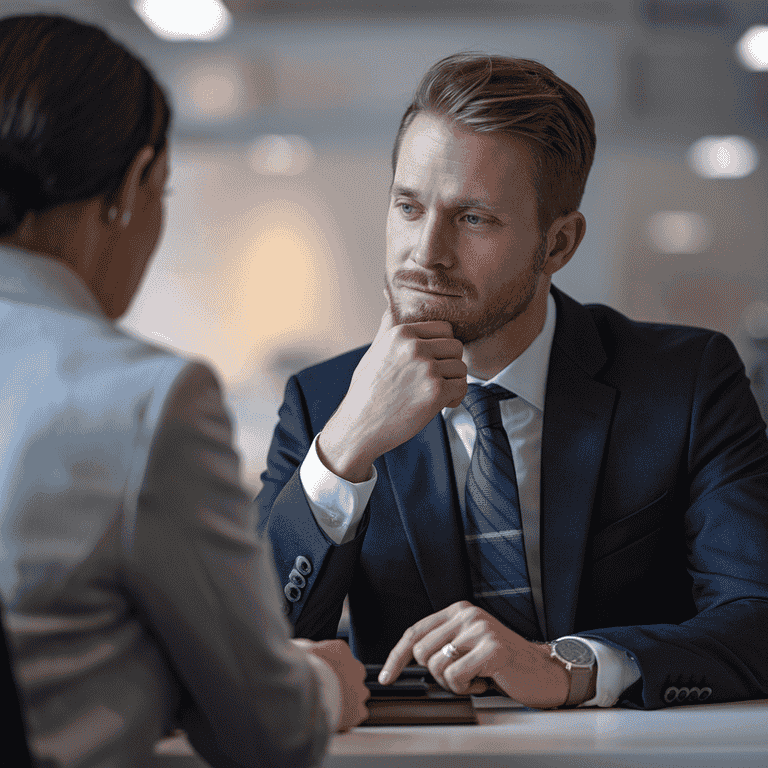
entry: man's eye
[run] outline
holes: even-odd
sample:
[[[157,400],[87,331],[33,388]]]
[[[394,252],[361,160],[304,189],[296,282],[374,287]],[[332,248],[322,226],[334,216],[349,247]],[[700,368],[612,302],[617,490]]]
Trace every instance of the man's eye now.
[[[410,214],[414,211],[414,207],[410,204],[406,203],[400,203],[400,208],[403,214]]]
[[[464,217],[468,224],[474,225],[478,225],[482,223],[483,219],[479,216],[475,214],[468,214]]]

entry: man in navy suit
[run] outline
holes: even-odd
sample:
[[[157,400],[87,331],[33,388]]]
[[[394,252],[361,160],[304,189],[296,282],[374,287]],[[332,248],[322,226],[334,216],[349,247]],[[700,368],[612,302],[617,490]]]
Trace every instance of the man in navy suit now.
[[[298,635],[316,639],[334,637],[345,596],[349,594],[352,649],[363,662],[385,662],[380,681],[393,681],[411,658],[427,666],[443,686],[460,693],[485,677],[522,704],[543,708],[584,705],[656,708],[673,704],[766,697],[768,687],[768,440],[742,364],[729,339],[713,331],[635,322],[605,306],[579,304],[552,286],[551,276],[571,259],[586,231],[579,205],[594,154],[594,120],[582,96],[543,65],[528,60],[460,54],[436,63],[424,77],[396,135],[386,238],[386,311],[373,344],[303,371],[289,380],[257,502],[284,586],[286,611]],[[477,414],[477,393],[497,401],[493,424]]]

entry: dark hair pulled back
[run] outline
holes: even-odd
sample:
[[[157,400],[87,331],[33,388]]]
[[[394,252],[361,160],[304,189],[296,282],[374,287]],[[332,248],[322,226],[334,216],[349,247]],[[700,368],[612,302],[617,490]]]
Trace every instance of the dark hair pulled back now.
[[[29,211],[44,211],[64,203],[86,200],[102,194],[107,199],[117,191],[135,155],[145,145],[153,146],[157,157],[165,145],[171,114],[165,95],[145,65],[100,29],[62,16],[34,14],[0,19],[0,236],[12,234]]]

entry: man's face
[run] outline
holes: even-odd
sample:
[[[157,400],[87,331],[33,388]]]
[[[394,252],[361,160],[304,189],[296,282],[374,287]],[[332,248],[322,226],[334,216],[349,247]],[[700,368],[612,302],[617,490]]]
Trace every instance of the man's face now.
[[[403,137],[393,183],[386,227],[386,282],[396,324],[429,320],[446,320],[452,324],[455,337],[467,344],[497,331],[522,313],[536,297],[545,302],[549,282],[541,280],[546,244],[540,233],[536,191],[532,180],[533,158],[524,142],[505,135],[472,133],[460,129],[447,121],[424,113],[415,118]]]

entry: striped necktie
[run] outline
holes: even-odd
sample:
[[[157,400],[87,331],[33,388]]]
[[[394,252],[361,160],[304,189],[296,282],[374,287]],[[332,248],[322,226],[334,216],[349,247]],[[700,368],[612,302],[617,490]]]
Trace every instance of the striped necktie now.
[[[470,383],[463,403],[475,422],[477,433],[466,484],[465,505],[465,537],[471,572],[475,604],[485,609],[509,627],[528,639],[542,639],[532,597],[524,550],[518,489],[513,459],[507,435],[502,424],[499,400],[517,397],[514,393],[494,384],[483,386]]]

